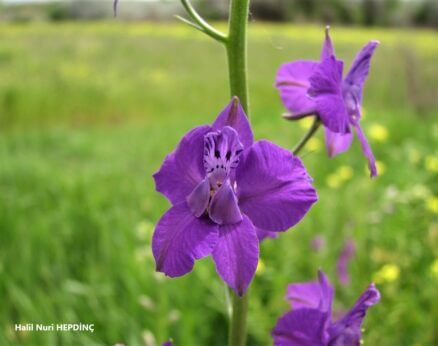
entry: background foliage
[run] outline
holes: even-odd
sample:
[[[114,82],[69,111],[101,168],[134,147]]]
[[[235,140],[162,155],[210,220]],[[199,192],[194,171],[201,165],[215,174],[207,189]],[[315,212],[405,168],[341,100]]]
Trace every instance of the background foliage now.
[[[172,281],[155,273],[149,245],[154,224],[169,204],[154,191],[151,175],[187,129],[212,120],[229,99],[225,58],[222,48],[182,25],[102,22],[56,24],[1,24],[0,61],[0,335],[0,344],[79,344],[94,345],[122,343],[151,345],[173,337],[177,345],[224,345],[227,329],[224,289],[209,258],[198,262],[192,274]],[[357,141],[351,151],[330,161],[325,155],[321,132],[302,154],[321,198],[302,223],[276,240],[262,244],[262,262],[251,291],[249,334],[250,345],[269,345],[269,334],[277,317],[288,309],[283,297],[288,282],[312,280],[321,266],[337,286],[336,311],[348,308],[372,279],[382,292],[382,302],[372,309],[365,323],[364,342],[369,345],[436,345],[438,259],[437,186],[438,161],[437,92],[438,35],[426,30],[357,29],[334,27],[332,33],[338,56],[350,63],[356,51],[371,38],[381,40],[365,92],[365,118],[362,125],[368,134],[380,166],[381,176],[371,182]],[[291,149],[309,123],[287,123],[280,118],[283,108],[272,85],[277,67],[286,60],[318,58],[323,35],[321,26],[264,25],[256,24],[250,27],[250,64],[251,118],[256,138],[267,138]],[[13,332],[13,323],[96,323],[95,333],[57,333]],[[335,271],[335,261],[346,238],[354,238],[359,251],[350,266],[352,281],[349,287],[338,286]],[[325,246],[316,253],[309,244],[317,234],[325,238]]]
[[[341,23],[345,25],[386,26],[405,26],[438,27],[438,2],[434,0],[252,0],[250,6],[251,20],[288,21],[306,22]],[[54,21],[112,18],[112,0],[45,0],[41,4],[41,0],[0,0],[0,19],[24,22],[45,19]],[[118,17],[133,20],[147,19],[152,20],[169,20],[176,13],[184,14],[178,0],[121,0]],[[192,0],[196,8],[200,9],[204,17],[210,19],[228,19],[229,0]],[[2,1],[6,4],[2,9]]]

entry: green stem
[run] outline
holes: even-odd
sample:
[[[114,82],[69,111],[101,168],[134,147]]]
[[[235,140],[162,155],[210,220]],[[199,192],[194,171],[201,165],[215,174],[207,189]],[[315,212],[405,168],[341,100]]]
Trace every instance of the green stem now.
[[[181,20],[187,24],[190,25],[203,32],[214,39],[220,42],[224,43],[227,41],[227,37],[221,32],[213,27],[204,20],[196,11],[191,4],[189,0],[180,0],[187,13],[194,22],[193,23],[179,16],[175,16],[180,20]]]
[[[315,134],[319,127],[321,123],[320,119],[316,116],[315,119],[312,125],[308,131],[305,135],[295,147],[293,150],[293,154],[296,155],[303,149],[306,144],[313,136]]]
[[[245,345],[246,339],[246,323],[248,304],[248,292],[242,297],[240,297],[233,292],[232,293],[233,299],[231,321],[229,333],[229,346],[241,346]]]
[[[247,73],[247,31],[249,7],[249,0],[231,0],[230,4],[229,27],[228,39],[226,43],[228,62],[230,90],[231,96],[238,96],[241,104],[248,117],[249,115],[248,80]],[[248,292],[241,298],[232,291],[232,310],[229,334],[229,346],[241,346],[245,345],[246,337],[246,323],[248,304]]]
[[[249,117],[248,77],[247,79],[247,29],[249,6],[249,0],[231,0],[230,7],[228,40],[226,44],[228,60],[229,75],[229,79],[231,96],[238,96],[242,106]]]

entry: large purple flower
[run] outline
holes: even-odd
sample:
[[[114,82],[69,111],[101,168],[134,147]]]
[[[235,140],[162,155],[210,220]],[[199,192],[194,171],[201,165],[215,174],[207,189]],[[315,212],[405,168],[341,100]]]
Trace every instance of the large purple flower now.
[[[323,271],[319,271],[318,282],[297,283],[289,285],[287,292],[286,299],[291,303],[293,310],[287,313],[280,318],[272,332],[275,346],[359,346],[361,335],[361,325],[369,307],[377,303],[380,299],[380,294],[373,284],[368,287],[355,304],[344,316],[335,322],[332,321],[332,305],[334,294],[334,290]]]
[[[181,276],[191,271],[195,260],[212,254],[217,271],[224,281],[240,295],[244,294],[256,271],[259,255],[259,241],[257,233],[261,236],[274,232],[285,231],[300,221],[317,199],[316,191],[311,184],[311,180],[299,158],[295,157],[289,152],[265,140],[254,142],[250,124],[236,96],[219,115],[213,124],[195,128],[185,135],[175,151],[168,155],[158,172],[154,174],[156,189],[169,199],[173,206],[159,219],[152,241],[152,248],[157,270],[171,277]]]
[[[375,49],[379,43],[378,41],[371,41],[363,47],[354,60],[347,74],[343,80],[343,61],[336,59],[333,46],[329,34],[329,28],[327,28],[320,61],[296,61],[282,65],[277,73],[276,84],[284,104],[291,114],[284,115],[286,119],[293,120],[316,114],[321,120],[325,128],[327,152],[330,158],[347,150],[350,146],[353,138],[352,127],[355,129],[363,151],[368,160],[371,176],[377,176],[375,158],[360,126],[362,97],[364,84],[369,72],[371,59]]]

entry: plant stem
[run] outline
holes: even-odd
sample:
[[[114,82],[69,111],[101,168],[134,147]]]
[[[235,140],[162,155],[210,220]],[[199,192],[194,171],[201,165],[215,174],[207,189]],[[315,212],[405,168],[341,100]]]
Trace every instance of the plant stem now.
[[[229,25],[229,30],[228,39],[226,43],[228,62],[230,90],[231,96],[237,96],[247,116],[249,116],[248,80],[247,73],[247,31],[249,7],[249,0],[231,0],[230,4]],[[246,323],[248,303],[248,292],[241,298],[232,291],[232,310],[229,334],[229,346],[241,346],[245,345],[246,337]]]
[[[304,147],[311,137],[315,134],[319,127],[321,123],[320,119],[317,117],[315,117],[315,119],[312,125],[306,134],[295,147],[293,150],[293,154],[296,155],[300,152],[303,147],[304,149]]]
[[[229,333],[229,346],[241,346],[245,345],[246,339],[246,323],[248,303],[248,291],[244,296],[240,297],[233,292],[232,293],[232,297],[233,299],[231,321]]]
[[[249,0],[231,0],[230,7],[228,40],[226,44],[228,60],[229,78],[231,96],[238,96],[242,106],[249,117],[248,77],[247,79],[247,29],[249,6]]]

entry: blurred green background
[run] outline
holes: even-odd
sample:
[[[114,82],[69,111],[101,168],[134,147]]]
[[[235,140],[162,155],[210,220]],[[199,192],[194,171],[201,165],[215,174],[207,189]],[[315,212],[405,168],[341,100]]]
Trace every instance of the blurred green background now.
[[[189,128],[212,121],[229,99],[224,48],[182,24],[109,21],[61,22],[0,22],[0,344],[125,345],[155,345],[172,337],[177,345],[225,345],[227,338],[227,317],[224,286],[216,274],[210,258],[198,261],[192,274],[174,280],[155,273],[150,243],[155,222],[169,206],[165,198],[155,192],[151,176]],[[371,142],[381,174],[371,182],[357,140],[350,151],[330,160],[325,154],[322,133],[318,134],[301,154],[321,198],[301,224],[276,239],[262,243],[262,262],[250,291],[249,345],[268,345],[275,320],[289,308],[283,298],[288,283],[315,279],[317,268],[322,267],[337,288],[335,311],[347,310],[373,279],[382,293],[381,303],[371,309],[364,325],[364,345],[436,345],[438,262],[438,179],[438,126],[436,119],[438,108],[438,34],[426,29],[359,28],[335,26],[331,29],[338,56],[349,65],[356,52],[370,39],[380,39],[365,92],[363,126]],[[266,138],[291,149],[308,128],[309,122],[287,123],[279,116],[284,110],[273,84],[278,65],[296,59],[317,59],[323,38],[323,25],[254,23],[250,24],[249,45],[251,120],[256,139]],[[77,323],[95,323],[95,333],[52,332],[14,332],[14,323]],[[358,252],[350,264],[351,284],[346,287],[338,284],[335,265],[346,238],[355,240]],[[310,245],[316,235],[323,237],[326,244],[317,252]]]

